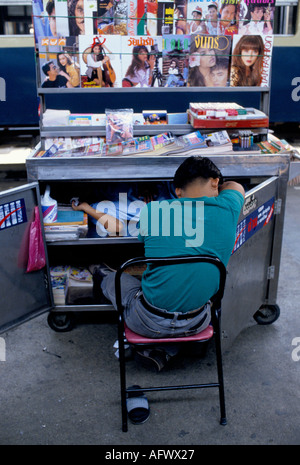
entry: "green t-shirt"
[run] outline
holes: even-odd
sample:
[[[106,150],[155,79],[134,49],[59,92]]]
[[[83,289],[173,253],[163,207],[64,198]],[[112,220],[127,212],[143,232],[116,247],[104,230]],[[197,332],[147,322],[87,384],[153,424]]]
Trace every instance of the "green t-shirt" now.
[[[146,258],[194,255],[210,255],[218,257],[226,267],[235,243],[236,228],[239,216],[244,200],[242,194],[234,190],[226,189],[216,197],[203,197],[194,199],[184,198],[167,200],[160,202],[151,202],[142,209],[140,219],[139,240],[144,242],[145,254]],[[148,265],[142,279],[142,290],[147,301],[158,308],[165,309],[171,312],[187,312],[200,307],[206,303],[217,291],[219,282],[219,271],[214,265],[203,263],[189,263],[159,267]]]

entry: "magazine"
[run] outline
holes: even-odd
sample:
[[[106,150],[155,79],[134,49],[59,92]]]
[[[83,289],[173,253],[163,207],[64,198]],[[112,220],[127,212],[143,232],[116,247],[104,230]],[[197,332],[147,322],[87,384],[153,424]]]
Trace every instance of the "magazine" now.
[[[137,24],[138,20],[137,11],[137,0],[128,0],[128,13],[127,30],[127,34],[131,36],[134,36],[138,34],[137,31]]]
[[[206,146],[205,141],[205,136],[204,136],[199,132],[201,131],[196,131],[191,133],[178,137],[178,141],[181,146],[185,148],[191,148],[197,146],[201,146],[205,147]]]
[[[55,5],[53,4],[51,8],[47,8],[51,13],[51,18],[46,9],[47,4],[49,0],[32,0],[32,9],[34,32],[35,44],[38,44],[39,37],[57,36],[56,35],[55,19],[52,17],[55,13]],[[54,23],[51,31],[50,23],[50,19],[53,19],[54,19]]]
[[[136,31],[139,36],[147,35],[147,13],[146,0],[137,0],[137,20]]]
[[[229,85],[229,80],[230,58],[232,38],[230,36],[222,35],[196,34],[192,34],[191,37],[189,63],[188,86],[195,87],[225,87]]]
[[[197,33],[202,34],[218,34],[218,4],[216,1],[208,0],[188,0],[187,9],[187,34],[193,34]]]
[[[173,30],[173,34],[186,34],[188,33],[187,28],[187,8],[188,0],[175,0],[174,3],[174,13]]]
[[[161,87],[163,83],[162,78],[162,37],[128,36],[121,37],[122,67],[122,87]]]
[[[173,34],[174,11],[174,3],[173,1],[163,0],[158,0],[157,19],[157,35],[161,36],[159,35]]]
[[[127,30],[128,4],[127,0],[118,0],[116,3],[112,0],[97,0],[97,34],[103,34],[107,35],[110,34],[127,35],[128,31]]]
[[[133,138],[133,109],[128,109],[114,110],[108,109],[105,110],[106,116],[106,144],[116,144],[120,142],[126,141]]]
[[[78,38],[73,36],[74,37],[61,37],[57,38],[53,37],[39,37],[39,60],[40,80],[42,88],[69,88],[80,87],[80,72],[79,63],[78,42]]]
[[[205,136],[205,141],[208,147],[214,147],[218,148],[218,147],[230,144],[232,148],[231,140],[226,130],[223,131],[220,131],[209,134]]]
[[[68,17],[71,13],[66,0],[64,1],[54,0],[55,6],[55,10],[56,11],[52,12],[53,18],[49,16],[50,24],[54,22],[56,26],[56,32],[57,32],[56,36],[62,37],[71,36],[76,36],[79,34],[70,33],[70,21]],[[80,11],[76,7],[76,12],[74,11],[73,16],[80,15]],[[47,9],[49,9],[49,2],[48,1]],[[76,22],[76,19],[73,20]]]
[[[167,111],[165,110],[144,110],[142,113],[144,120],[143,124],[167,124]]]
[[[271,60],[273,44],[273,35],[262,35],[258,34],[254,35],[242,35],[238,34],[233,37],[231,70],[230,73],[230,87],[241,86],[254,86],[269,87],[271,64]]]
[[[243,14],[243,5],[240,0],[218,0],[218,34],[233,36],[238,33],[239,23],[240,18]]]
[[[190,35],[175,35],[171,34],[163,36],[163,77],[164,87],[183,87],[187,86],[189,63]]]
[[[241,14],[240,17],[238,33],[241,34],[273,34],[273,29],[275,6],[275,0],[266,0],[262,3],[261,1],[255,0],[242,0]]]
[[[102,35],[100,36],[79,36],[79,55],[80,65],[81,87],[85,88],[94,87],[121,87],[121,57],[120,53],[121,43],[121,36],[115,35]]]
[[[85,28],[85,35],[90,35],[97,34],[97,17],[98,13],[97,6],[97,0],[84,0],[84,6]]]

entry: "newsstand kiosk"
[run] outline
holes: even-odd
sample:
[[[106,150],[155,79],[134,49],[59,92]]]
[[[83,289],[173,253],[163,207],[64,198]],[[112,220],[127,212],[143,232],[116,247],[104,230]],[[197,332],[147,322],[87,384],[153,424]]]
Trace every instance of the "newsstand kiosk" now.
[[[140,157],[58,158],[37,158],[30,156],[27,160],[28,185],[0,193],[0,209],[1,289],[0,332],[45,312],[49,312],[48,319],[51,328],[61,332],[72,329],[75,312],[113,310],[111,306],[104,304],[54,305],[49,270],[50,265],[73,264],[77,266],[85,266],[109,257],[114,257],[114,263],[123,261],[131,257],[143,255],[142,247],[136,237],[87,237],[71,240],[46,241],[43,233],[47,265],[41,270],[27,273],[29,229],[34,217],[34,210],[37,205],[41,215],[40,194],[49,184],[57,200],[75,190],[82,199],[87,191],[105,183],[131,182],[148,183],[172,179],[176,169],[183,162],[184,156],[165,156]],[[225,179],[234,179],[246,186],[246,197],[237,228],[236,241],[228,267],[228,274],[223,304],[222,325],[223,347],[229,347],[242,330],[246,328],[254,318],[258,324],[270,324],[278,318],[280,312],[276,302],[287,184],[289,176],[290,157],[288,153],[275,155],[235,155],[219,153],[210,157],[219,168]],[[194,155],[200,154],[194,149]]]

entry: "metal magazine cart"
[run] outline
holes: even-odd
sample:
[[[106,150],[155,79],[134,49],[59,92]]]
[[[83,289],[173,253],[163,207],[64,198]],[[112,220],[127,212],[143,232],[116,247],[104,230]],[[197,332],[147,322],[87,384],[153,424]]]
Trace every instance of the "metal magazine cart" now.
[[[12,326],[49,310],[49,324],[55,331],[71,330],[77,312],[113,310],[111,306],[104,304],[54,305],[50,282],[49,265],[72,264],[76,266],[85,266],[113,256],[121,263],[128,258],[143,255],[142,247],[136,237],[87,237],[76,240],[45,242],[47,265],[43,270],[27,274],[25,264],[29,225],[33,218],[34,207],[38,205],[41,215],[40,194],[48,183],[51,187],[51,194],[58,202],[68,200],[76,194],[83,200],[96,192],[100,184],[124,182],[154,183],[163,180],[171,180],[176,169],[183,160],[183,156],[176,156],[73,158],[35,158],[33,152],[26,162],[29,184],[0,194],[0,205],[11,205],[21,200],[24,206],[24,221],[7,226],[2,222],[1,239],[1,252],[5,266],[2,273],[2,285],[5,291],[0,294],[5,297],[0,314],[0,330],[4,331]],[[229,263],[227,283],[223,303],[222,328],[223,346],[229,346],[243,329],[247,327],[253,316],[259,324],[270,324],[279,317],[279,309],[276,302],[287,183],[289,176],[289,154],[271,155],[242,155],[224,154],[220,152],[210,157],[222,171],[224,177],[239,180],[245,184],[247,189],[245,204],[238,223],[236,245]],[[46,94],[55,94],[63,100],[67,94],[75,97],[92,94],[92,98],[97,99],[101,109],[101,97],[105,92],[118,93],[121,109],[124,92],[138,98],[145,92],[151,92],[163,97],[162,92],[174,92],[172,88],[108,89],[38,89],[43,108]],[[197,88],[197,95],[194,88],[176,89],[176,93],[186,92],[198,100],[207,93],[255,93],[260,95],[260,109],[268,114],[270,88]],[[105,135],[105,127],[41,127],[41,145],[45,137]],[[194,131],[190,124],[185,125],[139,126],[134,127],[134,135],[147,135],[168,131],[180,135]],[[259,128],[260,133],[267,134],[268,128]],[[192,153],[206,156],[200,151],[195,149]]]

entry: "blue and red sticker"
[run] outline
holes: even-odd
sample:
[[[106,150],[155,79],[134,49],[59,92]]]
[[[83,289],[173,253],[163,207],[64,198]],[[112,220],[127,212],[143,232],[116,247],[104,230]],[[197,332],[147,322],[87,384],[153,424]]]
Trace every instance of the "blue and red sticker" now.
[[[13,201],[0,205],[0,231],[17,225],[26,222],[27,220],[25,205],[24,199],[21,199]]]
[[[251,237],[257,232],[265,226],[272,220],[274,213],[275,198],[273,196],[271,199],[259,207],[240,222],[237,226],[236,234],[236,238],[232,254],[237,250]]]

